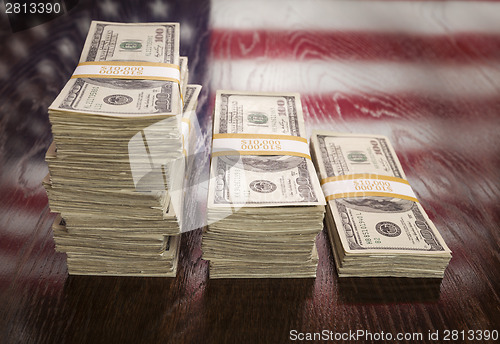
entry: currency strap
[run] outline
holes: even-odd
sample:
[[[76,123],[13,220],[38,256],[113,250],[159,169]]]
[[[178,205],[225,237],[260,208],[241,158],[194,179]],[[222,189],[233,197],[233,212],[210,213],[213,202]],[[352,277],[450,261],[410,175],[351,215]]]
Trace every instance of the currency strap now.
[[[417,198],[407,180],[400,178],[374,174],[367,173],[363,174],[357,174],[337,176],[326,178],[321,181],[322,188],[327,201],[334,199],[370,196],[378,196],[398,198],[418,202]]]
[[[180,92],[180,67],[177,65],[164,63],[129,61],[93,61],[89,62],[82,62],[78,64],[71,78],[102,78],[125,79],[158,80],[169,81],[178,83]],[[180,93],[182,102],[184,103],[182,93]]]
[[[176,65],[164,63],[125,61],[93,61],[91,62],[83,62],[79,63],[71,78],[110,78],[133,79],[160,80],[171,81],[180,84],[180,67]]]
[[[307,139],[300,137],[288,135],[232,133],[230,134],[214,134],[212,145],[212,157],[228,155],[285,155],[303,157],[311,160]]]

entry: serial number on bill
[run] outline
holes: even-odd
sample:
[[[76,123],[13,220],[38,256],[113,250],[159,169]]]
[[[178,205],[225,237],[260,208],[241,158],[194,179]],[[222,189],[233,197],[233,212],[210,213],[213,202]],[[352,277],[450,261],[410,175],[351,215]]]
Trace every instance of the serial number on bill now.
[[[33,2],[25,3],[27,2],[22,3],[14,2],[5,2],[5,13],[8,14],[50,14],[54,13],[57,14],[61,13],[62,9],[61,4],[57,2],[52,3],[50,2]]]

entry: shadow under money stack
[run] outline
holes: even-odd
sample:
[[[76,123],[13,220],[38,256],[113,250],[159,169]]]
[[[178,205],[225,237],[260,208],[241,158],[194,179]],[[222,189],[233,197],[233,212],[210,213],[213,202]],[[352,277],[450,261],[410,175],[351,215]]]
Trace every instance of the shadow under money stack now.
[[[357,277],[380,276],[442,278],[452,253],[418,201],[409,184],[397,156],[388,139],[384,136],[374,135],[344,134],[318,131],[311,136],[311,149],[316,167],[320,173],[323,190],[328,202],[326,217],[326,223],[339,277]]]
[[[54,235],[57,250],[67,253],[69,274],[175,276],[182,221],[182,188],[185,166],[181,135],[182,104],[181,89],[186,90],[187,76],[187,59],[179,57],[179,23],[126,24],[101,22],[92,22],[77,69],[49,109],[56,154],[46,154],[51,178],[45,183],[51,209],[63,216],[54,223]]]
[[[318,259],[315,244],[316,235],[323,229],[324,207],[325,203],[315,169],[309,155],[309,149],[305,135],[305,127],[299,94],[242,93],[230,91],[217,91],[213,132],[213,140],[208,203],[208,227],[202,238],[203,259],[210,260],[210,278],[315,277]]]

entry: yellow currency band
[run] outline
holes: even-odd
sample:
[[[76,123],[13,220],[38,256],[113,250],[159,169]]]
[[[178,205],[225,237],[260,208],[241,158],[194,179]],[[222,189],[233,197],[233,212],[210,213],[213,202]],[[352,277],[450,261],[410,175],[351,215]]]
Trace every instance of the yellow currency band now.
[[[220,133],[213,135],[213,141],[226,139],[249,140],[253,139],[262,140],[275,140],[281,142],[279,143],[291,142],[293,147],[293,142],[299,143],[302,147],[308,143],[306,138],[288,135],[267,134],[233,133]],[[302,157],[311,160],[310,154],[306,153],[303,148],[302,151],[294,150],[261,150],[259,149],[246,151],[235,149],[230,150],[216,151],[217,152],[212,151],[212,157],[231,155],[258,155],[262,156],[267,155],[281,155]]]
[[[408,181],[404,179],[396,177],[380,175],[368,173],[358,174],[335,176],[322,179],[321,184],[325,192],[326,198],[327,201],[341,198],[349,198],[371,196],[391,197],[408,200],[415,202],[419,202],[417,198],[415,197]],[[407,194],[389,192],[369,191],[341,192],[329,194],[325,191],[325,184],[329,183],[345,181],[349,181],[350,180],[377,180],[391,182],[390,187],[397,187],[403,185],[403,189],[411,189],[406,191]]]
[[[80,62],[77,66],[74,73],[71,77],[71,79],[80,78],[101,78],[120,79],[143,80],[149,80],[170,81],[178,84],[180,97],[183,105],[184,103],[183,96],[180,85],[180,66],[174,64],[154,62],[138,61],[91,61],[87,62]],[[176,70],[174,74],[179,74],[179,77],[155,75],[142,75],[142,71],[136,70],[119,71],[122,72],[134,73],[138,75],[125,74],[97,73],[98,72],[85,73],[77,72],[79,68],[83,68],[86,66],[101,66],[104,68],[105,66],[116,67],[158,67],[172,70]]]
[[[328,182],[341,180],[364,179],[368,178],[371,179],[385,180],[389,181],[393,181],[410,185],[408,181],[404,179],[396,177],[367,173],[364,173],[360,174],[352,174],[348,175],[334,176],[322,179],[321,182],[322,185]]]
[[[416,198],[399,194],[390,193],[372,192],[353,192],[351,193],[341,193],[333,195],[330,195],[325,197],[326,201],[342,198],[352,198],[357,197],[374,196],[387,197],[391,197],[408,200],[416,202],[420,202]]]

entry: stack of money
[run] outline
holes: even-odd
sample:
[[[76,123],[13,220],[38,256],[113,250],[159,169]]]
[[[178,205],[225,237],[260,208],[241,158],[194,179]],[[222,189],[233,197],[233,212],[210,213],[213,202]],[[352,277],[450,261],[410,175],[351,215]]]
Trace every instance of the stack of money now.
[[[181,125],[184,106],[194,112],[199,91],[193,92],[183,105],[182,92],[189,93],[187,59],[179,56],[179,23],[122,24],[95,21],[91,24],[78,66],[72,77],[49,108],[49,113],[55,145],[47,154],[50,178],[45,182],[51,210],[62,215],[54,224],[54,236],[57,249],[67,253],[69,274],[175,276],[182,221],[182,189],[185,165],[182,142]]]
[[[319,172],[324,193],[328,203],[326,215],[326,224],[339,276],[353,277],[378,276],[442,278],[451,257],[451,252],[433,223],[429,218],[410,187],[400,163],[388,139],[384,136],[372,135],[345,134],[315,131],[311,138],[311,150],[316,168]]]
[[[122,236],[120,231],[101,234],[90,231],[86,234],[76,234],[68,232],[65,221],[59,214],[55,220],[52,227],[56,244],[56,250],[67,253],[67,263],[70,274],[87,275],[113,275],[136,276],[160,276],[171,277],[176,275],[180,242],[180,235],[170,236],[126,233]]]
[[[314,239],[323,228],[324,208],[325,202],[313,163],[310,159],[300,98],[299,94],[245,93],[230,91],[217,91],[213,129],[213,139],[208,202],[208,226],[202,238],[203,259],[210,260],[210,278],[316,277],[317,258]]]

